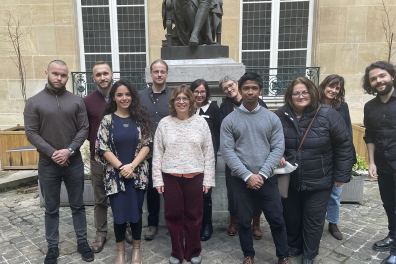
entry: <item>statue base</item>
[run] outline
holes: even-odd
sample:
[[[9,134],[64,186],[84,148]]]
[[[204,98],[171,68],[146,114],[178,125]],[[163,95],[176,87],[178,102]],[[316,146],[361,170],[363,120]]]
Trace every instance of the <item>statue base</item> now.
[[[201,45],[197,46],[181,46],[161,47],[161,58],[164,60],[175,60],[196,59],[206,59],[225,58],[229,58],[229,46],[217,45]]]

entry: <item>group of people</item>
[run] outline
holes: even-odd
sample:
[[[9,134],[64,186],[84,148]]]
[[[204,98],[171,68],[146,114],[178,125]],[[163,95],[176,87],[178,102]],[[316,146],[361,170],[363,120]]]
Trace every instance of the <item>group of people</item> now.
[[[263,212],[269,225],[275,246],[279,264],[290,264],[290,258],[302,255],[301,264],[311,264],[318,254],[320,241],[326,219],[331,234],[337,239],[342,240],[342,234],[338,227],[340,200],[342,185],[350,181],[352,166],[357,162],[352,140],[352,129],[348,106],[345,100],[344,78],[334,74],[326,77],[318,88],[310,79],[302,77],[293,80],[284,93],[285,104],[273,113],[260,98],[263,90],[263,82],[259,75],[248,72],[238,79],[232,76],[224,76],[218,82],[226,97],[220,108],[210,100],[210,88],[205,80],[199,78],[190,85],[183,84],[172,90],[166,85],[169,65],[159,58],[150,65],[150,74],[154,83],[140,92],[126,79],[113,83],[113,72],[107,62],[99,61],[94,65],[92,78],[99,89],[82,99],[66,90],[68,67],[62,60],[56,60],[49,63],[46,73],[48,81],[43,91],[28,99],[24,112],[27,139],[37,148],[40,155],[38,171],[41,188],[45,203],[45,228],[48,249],[44,264],[58,263],[60,186],[63,179],[67,189],[77,241],[77,250],[85,261],[94,261],[94,254],[103,251],[108,231],[107,221],[108,199],[112,210],[117,253],[115,264],[123,264],[127,262],[125,242],[132,245],[131,264],[141,264],[142,208],[146,193],[149,223],[143,239],[154,240],[158,230],[161,193],[164,199],[164,216],[172,244],[169,264],[182,263],[184,259],[194,264],[202,263],[201,241],[209,240],[213,234],[212,217],[212,189],[215,185],[215,170],[218,150],[226,163],[226,183],[230,223],[227,230],[229,236],[239,235],[240,245],[244,255],[243,264],[254,264],[253,239],[261,239],[260,217]],[[373,249],[382,251],[391,249],[390,254],[382,263],[396,263],[395,219],[396,153],[396,93],[394,89],[395,68],[387,62],[375,62],[366,69],[363,86],[368,94],[378,95],[365,105],[364,119],[369,157],[369,174],[378,178],[381,195],[389,222],[389,235],[374,244]],[[80,148],[86,139],[90,141],[91,163],[91,176],[95,199],[94,218],[96,232],[95,241],[88,246],[85,209],[82,197],[84,187],[84,171]],[[298,166],[291,174],[287,197],[281,198],[275,169],[285,167],[289,163]]]

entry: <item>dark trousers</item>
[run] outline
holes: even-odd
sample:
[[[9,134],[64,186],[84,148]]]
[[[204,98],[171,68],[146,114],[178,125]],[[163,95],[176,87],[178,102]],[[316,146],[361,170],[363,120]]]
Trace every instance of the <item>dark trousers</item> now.
[[[234,203],[234,194],[232,188],[232,178],[234,178],[235,177],[231,175],[231,171],[229,167],[226,165],[225,173],[226,177],[227,198],[228,200],[228,210],[231,216],[237,215]],[[261,215],[262,210],[261,209],[259,203],[254,202],[253,213],[255,215]]]
[[[286,228],[283,217],[282,205],[278,187],[278,182],[276,177],[273,177],[265,181],[264,185],[258,190],[255,190],[247,188],[246,182],[238,177],[232,176],[232,186],[234,193],[235,208],[237,213],[239,237],[241,247],[245,257],[250,256],[254,257],[255,253],[253,246],[253,234],[251,224],[253,213],[254,201],[256,201],[260,208],[264,213],[264,215],[269,224],[276,249],[276,254],[278,258],[284,258],[288,257],[288,250]]]
[[[160,196],[156,188],[153,187],[152,174],[152,158],[148,159],[149,167],[149,182],[147,191],[146,196],[147,201],[148,219],[148,226],[153,226],[157,227],[159,222],[160,202]]]
[[[201,250],[200,231],[203,213],[203,201],[202,197],[203,187],[203,174],[199,174],[193,178],[176,177],[169,174],[163,173],[164,187],[164,197],[165,221],[171,238],[172,248],[171,256],[176,257],[181,263],[185,259],[189,262],[192,258],[200,256]]]
[[[117,243],[124,241],[125,237],[126,227],[127,229],[127,223],[119,224],[115,224],[114,222],[114,231]],[[135,240],[141,240],[142,222],[142,218],[140,218],[139,222],[135,223],[131,223],[130,221],[130,225],[132,236],[132,238]]]
[[[396,219],[395,215],[396,207],[396,203],[395,199],[396,199],[395,193],[396,183],[396,175],[378,171],[378,183],[382,202],[387,215],[388,221],[389,236],[394,239],[396,224]]]
[[[94,223],[96,230],[96,236],[106,237],[108,229],[107,224],[108,199],[105,188],[104,183],[104,166],[97,162],[98,161],[90,160],[91,170],[91,180],[93,188],[95,204],[94,205]]]
[[[389,236],[394,239],[395,238],[396,218],[395,216],[396,212],[396,194],[395,190],[396,186],[396,173],[392,174],[378,171],[378,183],[382,202],[387,215],[388,221]],[[396,240],[394,240],[389,254],[396,255]]]
[[[299,192],[290,186],[287,199],[282,199],[283,206],[284,218],[286,224],[288,244],[290,247],[302,249],[305,257],[312,260],[318,255],[320,241],[322,236],[328,203],[332,189],[332,187],[326,190],[314,191],[309,191]]]
[[[77,238],[77,243],[85,242],[87,239],[87,229],[85,209],[83,200],[84,184],[84,167],[80,153],[76,153],[76,155],[70,158],[70,162],[68,166],[62,167],[51,160],[40,158],[38,166],[38,176],[39,178],[41,191],[45,202],[45,230],[47,243],[49,248],[54,247],[58,247],[59,239],[59,217],[60,195],[61,183],[63,179],[68,195],[69,204],[72,211],[72,216],[74,228]]]

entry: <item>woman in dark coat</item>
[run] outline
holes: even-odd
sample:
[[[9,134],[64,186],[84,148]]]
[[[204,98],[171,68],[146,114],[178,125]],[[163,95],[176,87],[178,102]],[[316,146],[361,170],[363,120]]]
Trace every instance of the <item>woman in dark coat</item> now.
[[[345,102],[345,98],[344,77],[334,74],[327,76],[318,87],[319,93],[320,102],[329,106],[335,109],[340,115],[344,119],[352,138],[352,127],[351,120],[347,103]],[[338,240],[342,240],[342,234],[337,225],[339,221],[339,213],[340,203],[342,191],[342,185],[333,185],[332,190],[328,205],[326,219],[329,222],[328,229],[332,236]],[[354,160],[354,163],[356,163],[356,159],[355,148],[353,156]]]
[[[352,139],[344,120],[334,109],[326,105],[320,105],[318,89],[311,80],[301,77],[294,80],[287,89],[284,96],[285,104],[275,112],[282,122],[285,139],[285,153],[279,164],[280,168],[285,166],[285,160],[298,163],[298,168],[291,174],[288,198],[282,200],[288,237],[289,253],[291,257],[303,254],[301,263],[306,264],[313,263],[313,259],[318,255],[319,245],[323,230],[327,207],[333,184],[339,185],[350,181],[351,171],[353,164],[353,154]],[[308,127],[315,115],[316,116],[297,156],[295,155]]]
[[[207,122],[210,129],[213,143],[214,153],[215,160],[217,160],[217,153],[219,148],[220,142],[220,110],[216,102],[210,101],[210,92],[209,87],[206,81],[202,79],[197,79],[191,84],[190,89],[194,95],[196,103],[197,109],[196,114],[204,117]],[[201,229],[200,234],[201,241],[206,241],[210,239],[213,232],[212,221],[212,198],[211,200],[212,189],[209,189],[208,193],[203,195],[204,203],[204,211]]]

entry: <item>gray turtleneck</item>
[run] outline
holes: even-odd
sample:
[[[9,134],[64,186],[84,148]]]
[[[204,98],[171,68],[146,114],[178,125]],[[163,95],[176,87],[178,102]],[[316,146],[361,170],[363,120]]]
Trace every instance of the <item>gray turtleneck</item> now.
[[[50,159],[53,153],[57,150],[70,148],[77,151],[87,138],[89,126],[85,105],[81,98],[64,89],[55,94],[46,86],[42,91],[27,100],[24,111],[25,132],[29,142],[36,147],[42,158]]]

